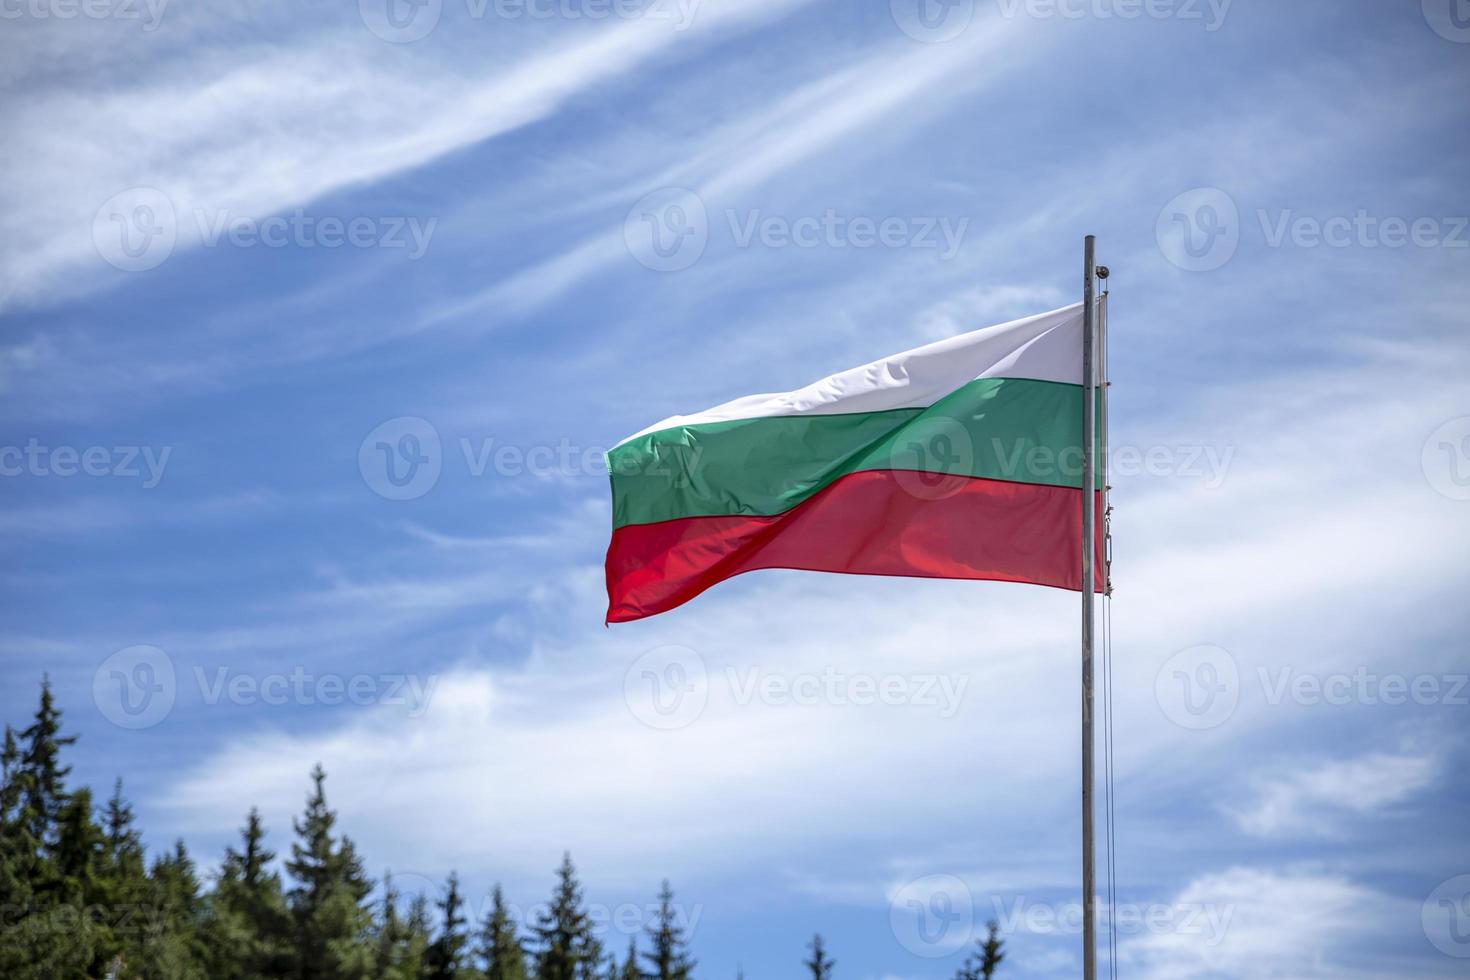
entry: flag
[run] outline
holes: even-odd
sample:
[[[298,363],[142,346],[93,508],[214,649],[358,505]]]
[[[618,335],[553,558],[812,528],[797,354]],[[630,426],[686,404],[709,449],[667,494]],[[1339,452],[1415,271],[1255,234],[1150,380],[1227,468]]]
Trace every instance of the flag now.
[[[613,531],[606,562],[610,622],[632,621],[673,609],[727,578],[752,570],[777,568],[873,575],[1010,581],[1081,590],[1083,379],[1083,310],[1080,304],[957,336],[832,375],[793,392],[746,396],[697,414],[667,418],[623,440],[608,453],[613,503]],[[1105,590],[1099,520],[1097,590]]]

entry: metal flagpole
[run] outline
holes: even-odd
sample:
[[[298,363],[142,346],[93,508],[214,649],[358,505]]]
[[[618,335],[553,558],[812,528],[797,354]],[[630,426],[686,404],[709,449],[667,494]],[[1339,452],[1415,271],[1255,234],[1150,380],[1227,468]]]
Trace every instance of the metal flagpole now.
[[[1095,302],[1095,236],[1087,235],[1084,246],[1083,335],[1083,410],[1082,613],[1081,636],[1082,660],[1082,744],[1083,956],[1083,980],[1096,980],[1096,930],[1093,784],[1094,747],[1093,728],[1094,672],[1094,624],[1096,499],[1095,420],[1096,379],[1095,346],[1096,313]]]

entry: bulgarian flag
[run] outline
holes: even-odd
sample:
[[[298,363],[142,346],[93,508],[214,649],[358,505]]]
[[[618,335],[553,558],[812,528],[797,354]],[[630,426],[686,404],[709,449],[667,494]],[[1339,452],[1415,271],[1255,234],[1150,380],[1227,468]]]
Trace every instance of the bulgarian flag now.
[[[675,608],[724,580],[751,570],[777,568],[873,575],[1011,581],[1080,591],[1082,574],[1083,308],[1080,304],[957,336],[838,373],[792,392],[746,396],[696,414],[665,419],[623,440],[609,452],[614,528],[606,562],[610,622],[633,621]],[[1101,524],[1098,520],[1097,591],[1106,591]]]

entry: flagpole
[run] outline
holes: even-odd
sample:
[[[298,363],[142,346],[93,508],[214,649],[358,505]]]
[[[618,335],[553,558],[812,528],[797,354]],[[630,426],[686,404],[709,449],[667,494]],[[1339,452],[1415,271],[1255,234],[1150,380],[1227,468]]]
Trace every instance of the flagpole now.
[[[1095,236],[1087,235],[1084,246],[1083,333],[1083,412],[1082,611],[1081,634],[1082,671],[1082,800],[1083,980],[1096,980],[1096,932],[1093,779],[1094,755],[1093,720],[1094,680],[1094,625],[1096,496],[1095,421],[1096,381]]]

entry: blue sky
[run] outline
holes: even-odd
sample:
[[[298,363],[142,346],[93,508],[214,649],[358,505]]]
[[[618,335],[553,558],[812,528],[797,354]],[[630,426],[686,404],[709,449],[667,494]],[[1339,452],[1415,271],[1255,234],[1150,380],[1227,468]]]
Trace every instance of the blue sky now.
[[[55,0],[6,13],[0,242],[3,715],[22,722],[47,671],[77,733],[75,778],[101,788],[123,775],[154,848],[180,835],[210,864],[255,803],[284,848],[314,761],[371,865],[432,886],[456,867],[479,900],[495,880],[523,907],[543,898],[563,848],[579,861],[593,902],[637,925],[662,876],[672,878],[706,976],[796,977],[803,943],[820,929],[846,977],[949,977],[972,925],[1001,918],[1016,978],[1077,976],[1078,834],[1076,597],[1027,587],[761,573],[732,581],[666,617],[604,630],[601,569],[610,516],[599,451],[654,420],[758,391],[783,390],[898,349],[1075,301],[1085,232],[1112,270],[1117,848],[1121,969],[1131,977],[1461,977],[1470,951],[1466,561],[1470,537],[1470,230],[1470,12],[1461,0],[1361,2],[706,0],[646,4],[438,2],[392,8],[380,3],[109,3],[84,16]],[[695,699],[661,715],[640,679],[682,668]],[[876,704],[851,695],[868,682],[898,693]]]

